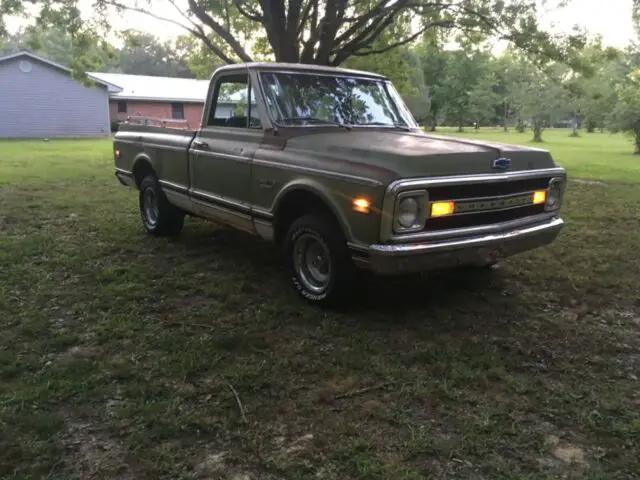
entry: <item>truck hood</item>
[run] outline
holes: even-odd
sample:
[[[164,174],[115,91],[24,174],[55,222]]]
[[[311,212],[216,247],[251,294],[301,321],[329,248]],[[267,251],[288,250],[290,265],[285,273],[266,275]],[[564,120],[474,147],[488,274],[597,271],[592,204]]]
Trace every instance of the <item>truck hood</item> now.
[[[535,148],[489,142],[479,141],[397,130],[367,129],[355,127],[351,130],[335,131],[296,136],[288,140],[286,148],[287,153],[306,159],[316,164],[309,166],[374,178],[386,183],[395,179],[428,176],[442,176],[466,174],[500,173],[506,171],[517,171],[544,168],[553,168],[555,164],[547,151]],[[504,157],[511,160],[508,170],[494,169],[493,160]]]

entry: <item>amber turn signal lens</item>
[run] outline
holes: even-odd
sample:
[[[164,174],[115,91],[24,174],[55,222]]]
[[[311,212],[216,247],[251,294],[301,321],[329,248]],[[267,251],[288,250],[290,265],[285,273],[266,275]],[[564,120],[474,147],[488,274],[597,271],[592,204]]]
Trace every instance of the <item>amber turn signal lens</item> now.
[[[441,202],[435,202],[431,204],[431,217],[437,217],[449,215],[453,214],[455,210],[455,202],[449,201],[445,201]]]
[[[365,198],[355,198],[353,201],[353,207],[354,211],[362,213],[369,213],[370,209],[370,201]]]
[[[542,190],[538,191],[533,192],[533,199],[532,203],[535,205],[542,204],[546,202],[547,194],[546,190]]]

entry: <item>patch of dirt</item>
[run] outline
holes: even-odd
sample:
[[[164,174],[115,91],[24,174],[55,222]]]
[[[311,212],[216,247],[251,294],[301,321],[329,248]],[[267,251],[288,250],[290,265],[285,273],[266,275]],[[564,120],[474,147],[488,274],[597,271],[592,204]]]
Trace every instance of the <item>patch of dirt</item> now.
[[[72,347],[63,354],[62,355],[63,358],[88,359],[95,359],[101,357],[101,352],[98,348],[86,346],[78,345]]]
[[[579,184],[597,186],[608,186],[608,184],[604,182],[600,181],[589,180],[577,179],[570,179],[570,181]]]
[[[223,452],[214,453],[206,455],[204,459],[195,467],[195,472],[198,478],[205,478],[214,474],[223,472],[226,468],[225,461],[228,455],[227,452],[221,451]]]
[[[73,478],[91,479],[96,478],[107,480],[135,480],[135,475],[125,459],[126,455],[122,448],[116,441],[93,429],[90,424],[71,423],[68,429],[70,437],[69,443],[75,448],[76,453],[70,466],[73,473]]]
[[[556,435],[548,435],[545,439],[545,444],[555,458],[568,465],[573,465],[581,467],[587,466],[586,454],[583,449],[575,445],[565,441],[561,441]]]
[[[232,459],[229,459],[229,454],[224,451],[209,454],[195,467],[194,471],[196,478],[204,480],[254,480],[260,477],[251,475],[245,472],[233,472]]]

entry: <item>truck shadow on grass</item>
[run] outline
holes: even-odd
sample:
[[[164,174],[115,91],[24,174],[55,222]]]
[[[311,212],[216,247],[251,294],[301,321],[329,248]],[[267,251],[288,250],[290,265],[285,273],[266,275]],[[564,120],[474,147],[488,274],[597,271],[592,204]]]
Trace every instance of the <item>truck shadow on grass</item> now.
[[[337,311],[347,314],[366,315],[374,311],[381,314],[396,314],[435,308],[449,308],[464,305],[470,307],[476,302],[491,304],[494,300],[501,304],[505,304],[505,298],[510,296],[510,301],[517,300],[517,293],[510,287],[509,276],[502,266],[491,269],[462,268],[399,276],[378,276],[365,271],[360,271],[353,289],[353,301],[339,307]],[[301,308],[307,308],[306,303],[295,295],[286,277],[279,253],[273,245],[242,232],[222,227],[212,227],[206,223],[193,220],[187,226],[181,237],[171,241],[173,246],[180,246],[180,250],[186,258],[198,258],[198,262],[245,276],[248,290],[268,290],[271,295],[293,302]]]

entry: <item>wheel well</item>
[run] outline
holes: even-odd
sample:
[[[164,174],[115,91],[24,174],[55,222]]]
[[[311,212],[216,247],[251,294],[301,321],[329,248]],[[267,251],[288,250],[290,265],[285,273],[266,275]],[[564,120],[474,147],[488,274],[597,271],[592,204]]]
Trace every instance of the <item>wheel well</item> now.
[[[313,213],[321,213],[326,215],[335,221],[337,226],[341,226],[334,213],[324,200],[319,196],[306,190],[295,190],[287,193],[280,203],[275,213],[274,220],[274,240],[277,246],[280,244],[290,225],[298,218],[306,214]]]
[[[154,173],[154,169],[149,161],[144,159],[139,159],[134,165],[133,170],[133,174],[136,185],[138,189],[142,181],[148,174]]]

